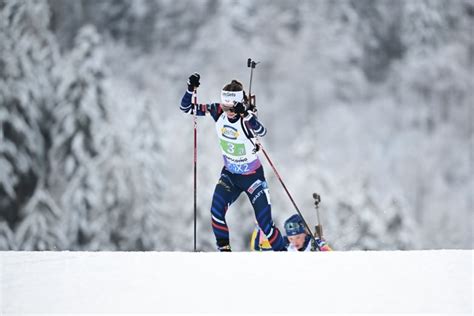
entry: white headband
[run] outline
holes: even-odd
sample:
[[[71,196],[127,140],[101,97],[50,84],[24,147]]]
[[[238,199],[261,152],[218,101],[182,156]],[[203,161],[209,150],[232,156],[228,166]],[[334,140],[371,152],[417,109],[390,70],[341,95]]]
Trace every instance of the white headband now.
[[[228,91],[222,90],[221,95],[221,102],[225,104],[233,104],[235,100],[235,102],[241,102],[244,100],[244,96],[243,91]]]

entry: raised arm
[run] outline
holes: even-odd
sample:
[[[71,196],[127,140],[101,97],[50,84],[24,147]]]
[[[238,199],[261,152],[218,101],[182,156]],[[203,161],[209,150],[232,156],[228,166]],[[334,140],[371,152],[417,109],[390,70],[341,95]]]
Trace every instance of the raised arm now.
[[[188,87],[181,100],[180,109],[184,112],[193,114],[192,109],[196,109],[196,116],[203,116],[209,113],[213,118],[216,122],[223,111],[219,103],[204,104],[200,104],[194,105],[192,99],[195,88],[199,87],[200,83],[200,75],[197,73],[193,73],[189,78],[187,83]]]

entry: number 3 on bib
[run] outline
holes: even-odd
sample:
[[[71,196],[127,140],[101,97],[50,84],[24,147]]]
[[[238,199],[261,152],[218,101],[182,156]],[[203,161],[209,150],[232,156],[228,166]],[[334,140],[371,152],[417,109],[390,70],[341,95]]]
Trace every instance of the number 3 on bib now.
[[[245,145],[243,144],[234,143],[223,140],[220,140],[220,143],[222,150],[228,154],[235,156],[242,156],[246,154],[245,147]]]

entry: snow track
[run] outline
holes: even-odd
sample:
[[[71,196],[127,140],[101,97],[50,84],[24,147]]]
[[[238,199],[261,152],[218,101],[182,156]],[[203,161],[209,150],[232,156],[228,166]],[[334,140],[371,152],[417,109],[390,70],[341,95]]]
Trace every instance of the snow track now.
[[[0,252],[0,314],[21,313],[140,313],[144,312],[165,313],[243,313],[266,314],[273,312],[288,314],[310,313],[412,313],[471,314],[473,297],[472,288],[473,250],[439,250],[435,251],[399,251],[300,253],[195,253],[173,252]]]

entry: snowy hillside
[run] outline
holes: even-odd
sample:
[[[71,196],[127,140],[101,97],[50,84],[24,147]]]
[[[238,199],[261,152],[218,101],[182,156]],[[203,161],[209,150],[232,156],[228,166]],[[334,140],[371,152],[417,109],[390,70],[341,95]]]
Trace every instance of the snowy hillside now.
[[[165,313],[212,313],[221,315],[231,313],[252,313],[260,315],[275,312],[293,315],[300,313],[431,313],[447,315],[462,314],[471,315],[473,298],[472,285],[473,251],[440,250],[436,251],[402,251],[303,253],[220,253],[144,252],[0,252],[0,314],[19,313],[140,313],[144,312]]]

